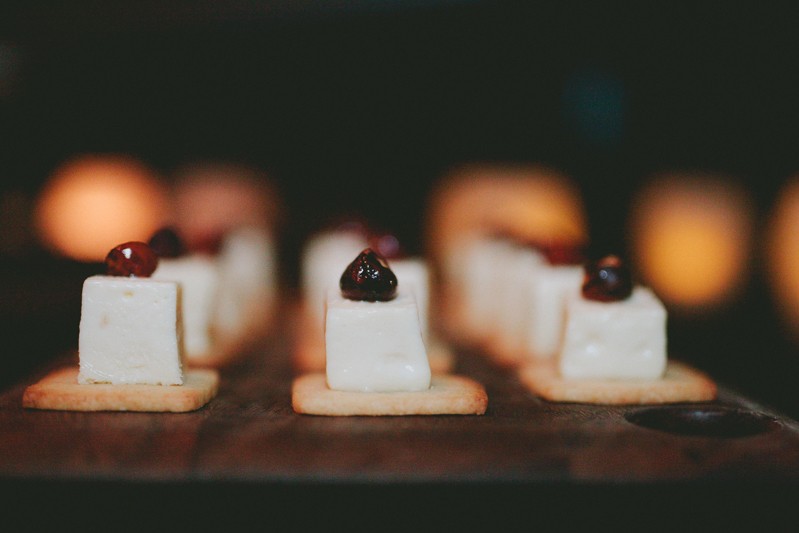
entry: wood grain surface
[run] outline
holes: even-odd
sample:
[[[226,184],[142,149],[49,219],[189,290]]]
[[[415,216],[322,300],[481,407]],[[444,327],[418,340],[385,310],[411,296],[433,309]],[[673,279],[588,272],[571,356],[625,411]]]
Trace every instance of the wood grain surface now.
[[[484,516],[488,504],[507,513],[493,519],[495,524],[509,512],[522,512],[528,500],[543,505],[541,519],[557,507],[582,496],[582,509],[608,513],[620,502],[639,501],[630,512],[642,513],[662,504],[666,495],[679,499],[703,496],[709,510],[710,495],[722,495],[725,508],[740,498],[764,497],[776,488],[795,495],[799,480],[799,424],[721,386],[717,402],[654,407],[678,411],[642,411],[649,408],[549,403],[530,394],[512,371],[498,367],[480,353],[458,348],[455,371],[484,383],[490,400],[484,416],[325,417],[296,414],[291,408],[291,339],[281,333],[291,329],[281,326],[230,366],[222,368],[218,396],[197,412],[170,414],[25,410],[20,402],[24,388],[56,366],[77,361],[74,353],[58,357],[0,395],[0,482],[18,497],[40,501],[42,494],[66,507],[79,493],[103,499],[165,498],[222,512],[258,502],[261,496],[281,508],[304,508],[306,501],[329,508],[340,498],[359,507],[376,498],[411,498],[420,506],[461,518]],[[313,520],[301,512],[290,523]],[[560,520],[587,516],[568,512]]]

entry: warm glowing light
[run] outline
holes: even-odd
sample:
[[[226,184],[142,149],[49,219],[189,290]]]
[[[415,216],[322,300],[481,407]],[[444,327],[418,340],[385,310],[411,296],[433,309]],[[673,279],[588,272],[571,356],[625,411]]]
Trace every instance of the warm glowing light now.
[[[630,221],[631,242],[634,264],[643,282],[651,286],[667,304],[693,311],[707,310],[730,301],[745,284],[750,267],[753,223],[753,210],[748,197],[741,187],[720,176],[692,176],[672,175],[655,178],[635,199]]]
[[[469,238],[476,233],[500,233],[531,241],[561,240],[565,242],[586,243],[588,236],[586,217],[580,192],[573,182],[564,175],[546,168],[533,166],[467,166],[456,171],[441,181],[430,198],[427,243],[431,256],[446,254],[449,246],[457,246],[460,238]]]
[[[175,224],[180,228],[182,236],[191,247],[207,238],[221,236],[231,229],[243,226],[271,227],[280,221],[282,214],[277,192],[271,180],[262,172],[254,168],[224,163],[195,163],[178,170],[174,186]]]
[[[766,231],[765,248],[766,265],[770,284],[781,314],[791,328],[799,335],[799,176],[795,176],[787,182],[780,194],[771,214]]]
[[[431,195],[428,204],[425,241],[426,255],[430,259],[432,280],[431,291],[436,294],[430,301],[441,328],[457,335],[462,339],[482,340],[485,328],[475,328],[470,313],[470,298],[465,280],[469,278],[464,268],[476,237],[495,235],[530,243],[556,241],[566,244],[587,245],[588,231],[582,198],[578,187],[565,175],[547,168],[535,166],[520,166],[476,165],[456,169],[443,178]]]
[[[39,236],[45,245],[66,256],[81,261],[102,261],[110,249],[119,243],[132,240],[146,240],[165,220],[167,209],[166,192],[154,173],[139,161],[123,156],[82,156],[66,163],[56,170],[42,191],[36,204],[35,221]]]

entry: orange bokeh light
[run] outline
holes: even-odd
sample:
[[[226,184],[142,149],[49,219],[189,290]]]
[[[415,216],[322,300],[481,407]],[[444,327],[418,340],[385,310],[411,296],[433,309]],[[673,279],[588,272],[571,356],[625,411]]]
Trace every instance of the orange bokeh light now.
[[[122,242],[133,240],[146,240],[166,219],[168,207],[166,190],[153,172],[142,163],[126,156],[98,156],[88,155],[75,158],[58,168],[47,182],[38,199],[34,216],[38,234],[43,243],[55,251],[72,259],[89,262],[102,261],[111,248]]]
[[[643,282],[651,286],[667,303],[685,310],[707,310],[730,301],[745,284],[749,270],[754,216],[751,203],[744,189],[721,176],[699,175],[669,175],[655,178],[642,190],[634,201],[630,221],[631,242],[634,264]]]
[[[174,222],[189,246],[193,247],[209,237],[222,235],[234,228],[245,226],[272,228],[281,222],[283,214],[278,192],[270,178],[263,172],[255,168],[241,165],[213,162],[197,162],[182,168],[177,172],[172,191],[174,204]]]
[[[433,257],[445,255],[449,247],[458,245],[461,238],[470,238],[476,234],[504,233],[523,240],[546,242],[552,239],[582,244],[588,240],[587,220],[579,188],[566,176],[551,169],[538,166],[488,165],[470,165],[456,170],[442,180],[432,195],[429,203],[426,239],[429,253]]]
[[[770,284],[781,314],[791,327],[799,332],[799,175],[788,181],[781,192],[771,214],[766,231],[765,250],[767,272]]]

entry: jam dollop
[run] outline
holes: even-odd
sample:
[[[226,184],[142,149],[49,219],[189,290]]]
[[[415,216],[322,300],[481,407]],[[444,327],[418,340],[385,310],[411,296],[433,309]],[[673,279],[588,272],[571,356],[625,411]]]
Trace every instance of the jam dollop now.
[[[184,254],[186,250],[182,239],[175,228],[171,227],[164,227],[155,232],[148,241],[149,246],[154,250],[159,257],[166,258],[174,258],[179,257]]]
[[[631,273],[629,268],[621,258],[615,255],[607,255],[597,260],[586,263],[582,293],[585,298],[592,300],[604,302],[611,302],[625,300],[632,294],[633,284]]]
[[[113,247],[106,257],[105,262],[107,275],[113,276],[134,277],[148,277],[156,270],[158,263],[158,256],[154,250],[146,243],[137,241],[130,241]]]
[[[371,248],[365,248],[346,269],[342,274],[339,285],[343,296],[348,299],[362,301],[389,301],[396,297],[398,282],[396,276],[389,266],[385,258]]]

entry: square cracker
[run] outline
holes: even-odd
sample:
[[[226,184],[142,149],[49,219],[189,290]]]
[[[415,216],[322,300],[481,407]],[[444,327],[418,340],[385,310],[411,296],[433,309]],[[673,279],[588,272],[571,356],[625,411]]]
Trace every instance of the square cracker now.
[[[483,415],[487,407],[488,397],[483,386],[470,378],[453,375],[433,375],[430,390],[415,392],[356,392],[332,390],[327,385],[325,373],[308,373],[295,378],[292,388],[292,405],[295,412],[303,414],[334,416],[355,416],[359,415],[376,416],[421,415]]]
[[[55,370],[36,383],[27,387],[23,393],[22,402],[24,408],[51,410],[84,411],[132,411],[155,412],[183,412],[196,410],[208,403],[217,394],[219,379],[218,371],[211,369],[190,369],[184,372],[184,385],[145,385],[79,384],[77,378],[79,370],[78,366],[69,366]]]
[[[593,379],[570,379],[561,377],[557,365],[557,361],[553,359],[527,363],[518,369],[518,375],[523,384],[533,393],[549,401],[562,402],[615,405],[656,404],[710,401],[716,399],[717,387],[714,381],[701,372],[683,363],[669,360],[664,377],[656,380],[615,380]]]

